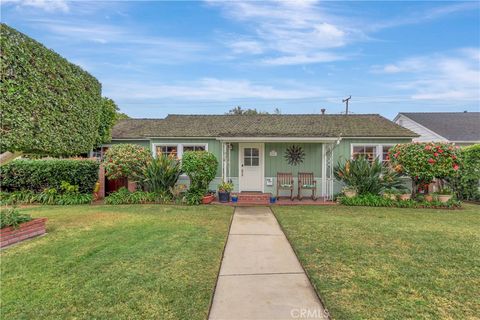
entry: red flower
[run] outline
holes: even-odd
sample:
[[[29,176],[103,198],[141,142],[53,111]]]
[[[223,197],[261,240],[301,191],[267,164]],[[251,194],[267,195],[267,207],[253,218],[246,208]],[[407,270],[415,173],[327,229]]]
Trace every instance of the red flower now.
[[[434,154],[435,157],[438,157],[439,154],[436,152]]]
[[[455,160],[456,159],[457,159],[456,155],[453,155],[451,158]]]
[[[459,165],[455,163],[454,165],[453,163],[453,168],[456,172],[459,168]]]
[[[429,145],[428,144],[425,148],[425,150],[430,150],[433,148]]]
[[[431,164],[435,163],[435,160],[431,158],[427,161]]]
[[[440,153],[441,153],[445,152],[441,149],[438,149],[439,154]]]

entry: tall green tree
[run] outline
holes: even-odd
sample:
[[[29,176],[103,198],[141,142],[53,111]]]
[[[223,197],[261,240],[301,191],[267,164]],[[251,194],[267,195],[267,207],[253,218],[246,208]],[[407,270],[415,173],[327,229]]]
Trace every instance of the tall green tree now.
[[[49,155],[73,155],[87,152],[100,143],[109,140],[110,129],[115,118],[114,102],[101,96],[101,85],[98,80],[85,71],[33,39],[2,23],[0,27],[0,75],[1,79],[0,94],[0,115],[1,119],[0,132],[0,152],[25,153]]]

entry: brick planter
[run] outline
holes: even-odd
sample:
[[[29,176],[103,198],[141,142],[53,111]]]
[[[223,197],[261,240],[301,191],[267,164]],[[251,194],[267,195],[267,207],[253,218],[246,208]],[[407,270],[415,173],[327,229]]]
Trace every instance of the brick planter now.
[[[0,230],[0,248],[14,244],[22,241],[26,239],[32,238],[40,235],[45,234],[46,230],[45,224],[48,218],[38,218],[32,220],[28,222],[22,223],[16,230],[12,227],[7,227]]]

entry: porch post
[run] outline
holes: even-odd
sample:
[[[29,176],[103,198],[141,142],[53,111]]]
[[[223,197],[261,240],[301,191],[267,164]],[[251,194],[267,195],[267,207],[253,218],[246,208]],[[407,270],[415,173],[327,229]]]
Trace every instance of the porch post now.
[[[222,141],[221,146],[221,153],[222,161],[221,159],[222,167],[222,182],[226,181],[226,167],[225,150],[225,142]]]
[[[325,199],[326,193],[326,176],[327,170],[326,145],[325,143],[322,143],[322,159],[321,178],[321,192],[323,199]]]

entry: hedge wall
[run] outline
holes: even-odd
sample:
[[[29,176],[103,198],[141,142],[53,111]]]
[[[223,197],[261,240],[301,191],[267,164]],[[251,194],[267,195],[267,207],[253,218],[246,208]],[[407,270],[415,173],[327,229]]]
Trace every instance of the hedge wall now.
[[[0,95],[1,138],[0,145],[0,152],[9,151],[54,155],[73,155],[87,152],[99,142],[99,131],[106,131],[99,128],[103,104],[101,94],[101,84],[93,76],[27,36],[2,23],[0,27],[0,41],[1,49],[0,74],[1,78]]]
[[[30,190],[36,192],[40,192],[46,188],[55,188],[59,191],[62,180],[68,182],[73,185],[78,185],[80,193],[92,193],[95,185],[98,180],[99,162],[92,160],[60,159],[47,159],[35,160],[20,159],[11,162],[0,167],[0,178],[2,191],[9,191]]]

